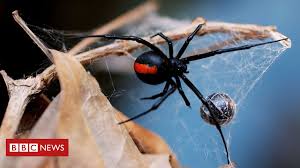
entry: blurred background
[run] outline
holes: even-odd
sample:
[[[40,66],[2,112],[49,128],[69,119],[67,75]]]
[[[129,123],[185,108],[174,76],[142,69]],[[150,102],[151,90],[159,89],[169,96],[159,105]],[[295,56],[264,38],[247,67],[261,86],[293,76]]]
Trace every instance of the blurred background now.
[[[263,25],[277,25],[278,31],[291,38],[293,47],[284,52],[275,62],[247,97],[243,104],[243,114],[239,116],[239,123],[231,128],[231,149],[232,157],[239,167],[248,168],[265,168],[269,167],[276,168],[286,167],[293,168],[300,168],[300,74],[299,39],[300,21],[299,8],[300,2],[296,0],[275,1],[271,0],[247,0],[243,1],[231,0],[224,1],[212,0],[160,0],[160,14],[180,19],[192,19],[198,16],[202,16],[208,20],[212,20],[241,23],[251,23]],[[15,79],[34,74],[38,70],[50,64],[42,52],[32,42],[13,20],[10,13],[17,8],[27,22],[34,25],[62,30],[76,30],[85,31],[105,23],[142,2],[137,0],[128,1],[114,0],[107,1],[95,0],[86,1],[76,0],[46,0],[42,1],[34,0],[29,1],[17,0],[1,0],[0,5],[0,22],[1,44],[0,69],[4,69],[9,75]],[[0,113],[3,117],[8,98],[2,78],[0,78],[1,99],[0,106]],[[183,159],[182,162],[189,167],[201,167],[201,163],[194,160]]]

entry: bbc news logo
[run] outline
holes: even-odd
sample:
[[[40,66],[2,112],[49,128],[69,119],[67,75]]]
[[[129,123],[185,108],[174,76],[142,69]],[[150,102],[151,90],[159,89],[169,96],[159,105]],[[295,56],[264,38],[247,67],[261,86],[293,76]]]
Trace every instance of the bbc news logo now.
[[[68,145],[68,139],[6,139],[6,156],[68,156],[68,150],[69,152]]]

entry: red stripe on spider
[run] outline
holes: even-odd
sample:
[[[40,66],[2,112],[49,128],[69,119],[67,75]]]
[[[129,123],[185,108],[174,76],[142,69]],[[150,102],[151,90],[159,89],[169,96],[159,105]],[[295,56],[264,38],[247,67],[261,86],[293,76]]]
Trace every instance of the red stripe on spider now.
[[[144,74],[156,74],[158,70],[157,67],[158,66],[153,65],[155,66],[150,66],[147,64],[134,63],[134,68],[137,73]]]

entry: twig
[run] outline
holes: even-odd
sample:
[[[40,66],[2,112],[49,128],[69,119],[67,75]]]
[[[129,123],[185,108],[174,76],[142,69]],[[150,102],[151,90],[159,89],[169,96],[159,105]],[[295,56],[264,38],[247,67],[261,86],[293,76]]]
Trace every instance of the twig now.
[[[249,25],[228,23],[218,22],[207,22],[203,29],[197,35],[203,35],[209,33],[231,33],[236,35],[240,35],[244,38],[249,38],[253,37],[262,38],[272,38],[277,39],[285,37],[285,36],[277,32],[273,26],[265,26]],[[100,57],[111,55],[119,55],[125,52],[131,53],[134,50],[143,46],[135,42],[121,41],[117,41],[112,44],[93,49],[82,53],[75,56],[82,64],[87,64]],[[37,75],[34,79],[36,86],[31,88],[33,93],[39,93],[50,84],[53,79],[55,79],[56,75],[55,68],[53,64],[40,74]],[[199,23],[203,23],[205,19],[199,18],[190,24],[180,29],[175,30],[168,32],[164,33],[173,40],[179,40],[188,36],[194,29]],[[19,17],[17,12],[14,12],[13,15],[15,19],[26,32],[38,45],[45,53],[49,58],[53,57],[49,54],[49,50],[39,39],[27,26],[25,22]],[[145,39],[150,41],[151,43],[156,44],[165,42],[160,38],[155,38],[145,37]],[[285,47],[290,47],[292,43],[288,40],[282,43]],[[18,81],[25,80],[27,79],[21,79]]]
[[[199,31],[198,35],[202,35],[210,33],[230,33],[243,36],[245,38],[257,37],[262,38],[271,38],[278,39],[285,36],[277,32],[275,26],[262,26],[247,24],[239,24],[219,22],[207,22],[203,29]],[[120,55],[120,51],[131,53],[134,50],[144,46],[135,42],[127,41],[117,41],[113,43],[105,46],[104,46],[93,49],[74,56],[83,64],[87,64],[98,58],[110,55]],[[194,29],[198,24],[205,22],[203,18],[199,17],[190,24],[182,28],[167,32],[163,33],[173,40],[179,40],[187,37]],[[41,88],[38,90],[41,90],[48,86],[51,82],[56,76],[54,65],[52,65],[37,76],[41,81]],[[158,37],[154,38],[146,37],[144,38],[154,44],[159,44],[164,42],[164,40]],[[21,17],[16,17],[22,25],[21,25],[25,30],[29,29],[24,22]],[[289,40],[284,42],[283,46],[284,45],[288,47],[291,45]],[[17,15],[17,13],[14,14]]]
[[[225,48],[223,47],[228,46],[235,43],[243,40],[258,39],[264,39],[269,37],[270,36],[263,35],[259,35],[247,36],[237,35],[233,35],[233,37],[216,43],[216,44],[209,46],[206,48],[204,48],[194,51],[195,54],[191,54],[186,57],[188,57],[196,54],[197,52],[198,54],[207,52],[212,51],[218,49]]]
[[[14,138],[14,136],[22,116],[26,107],[30,100],[32,95],[37,93],[39,92],[38,88],[40,88],[40,83],[38,79],[33,77],[28,77],[30,78],[24,79],[14,80],[7,75],[5,71],[0,71],[1,74],[6,84],[10,99],[9,100],[7,108],[2,123],[0,130],[0,140],[1,138],[0,147],[0,151],[5,151],[4,143],[4,139],[7,138]],[[4,152],[0,154],[0,159],[4,159],[3,158]],[[1,160],[0,161],[1,164]]]
[[[90,35],[102,34],[106,34],[123,26],[126,24],[129,24],[144,17],[146,15],[157,10],[157,4],[153,1],[146,1],[148,2],[142,4],[137,7],[118,17],[101,27],[94,30],[92,34]],[[77,44],[71,49],[69,51],[70,54],[74,55],[76,54],[89,45],[97,41],[97,39],[90,38],[86,38]]]
[[[23,29],[30,37],[34,42],[44,53],[52,62],[53,60],[51,53],[49,51],[48,47],[46,47],[42,41],[28,28],[26,24],[23,20],[19,15],[17,10],[13,12],[12,13],[14,19]]]
[[[266,26],[248,25],[238,24],[219,22],[207,22],[203,29],[197,35],[202,35],[210,33],[232,33],[237,34],[241,36],[245,39],[253,37],[260,38],[271,38],[278,39],[284,36],[279,33],[275,32],[275,27],[271,26]],[[89,62],[100,57],[117,54],[119,54],[114,51],[122,49],[128,52],[131,52],[136,49],[137,49],[143,46],[135,42],[123,41],[119,41],[108,45],[90,50],[75,56],[78,60],[84,64]],[[183,28],[168,32],[163,33],[166,35],[172,40],[179,40],[187,37],[194,29],[199,23],[203,23],[205,21],[201,18],[198,18],[191,24]],[[154,44],[159,44],[164,42],[164,40],[160,38],[155,38],[145,37],[145,39]],[[290,46],[290,42],[286,42],[285,46]]]
[[[30,99],[30,96],[37,93],[38,92],[40,92],[36,89],[39,88],[40,82],[36,78],[30,77],[26,79],[14,80],[9,77],[6,73],[5,71],[0,71],[1,74],[6,84],[10,99],[9,100],[8,106],[0,129],[0,134],[1,136],[6,135],[5,137],[13,137],[14,132],[16,131],[17,127],[16,123],[18,123],[26,106]],[[10,121],[15,121],[12,123],[7,123],[8,119]],[[14,126],[10,125],[14,123]]]

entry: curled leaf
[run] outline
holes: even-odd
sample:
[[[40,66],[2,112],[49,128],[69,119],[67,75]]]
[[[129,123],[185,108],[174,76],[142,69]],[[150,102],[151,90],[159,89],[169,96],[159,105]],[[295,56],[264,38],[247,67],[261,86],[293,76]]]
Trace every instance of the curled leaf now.
[[[132,140],[124,127],[117,125],[117,121],[115,117],[116,111],[111,105],[105,96],[101,91],[99,85],[93,77],[87,73],[80,63],[72,56],[51,50],[57,70],[62,89],[60,97],[59,114],[60,115],[57,130],[57,137],[64,138],[68,137],[72,148],[72,141],[77,148],[82,148],[83,144],[86,150],[74,151],[70,150],[70,156],[72,156],[72,152],[78,152],[81,157],[89,156],[85,151],[90,153],[94,150],[94,155],[85,158],[90,162],[95,161],[95,157],[103,159],[104,167],[115,168],[122,168],[147,167],[156,168],[156,165],[162,166],[162,163],[166,164],[161,157],[155,157],[149,160],[140,152]],[[167,164],[162,167],[171,167],[168,161]],[[99,156],[95,155],[97,153],[96,149],[99,149]],[[86,146],[89,145],[93,145],[94,141],[96,146]],[[90,139],[88,144],[86,144],[88,139]],[[58,160],[63,161],[63,158]]]

